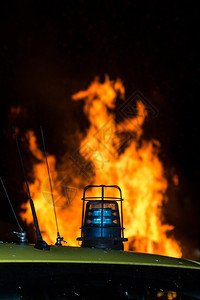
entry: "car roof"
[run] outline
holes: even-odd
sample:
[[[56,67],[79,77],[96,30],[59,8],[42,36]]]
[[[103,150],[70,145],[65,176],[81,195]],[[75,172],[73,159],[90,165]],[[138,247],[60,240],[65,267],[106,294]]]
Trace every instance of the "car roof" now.
[[[196,269],[200,269],[200,263],[198,262],[185,259],[175,258],[160,255],[140,253],[136,252],[131,252],[119,250],[100,249],[90,248],[75,247],[65,246],[51,246],[50,251],[45,251],[39,250],[34,248],[34,245],[20,245],[13,243],[0,243],[0,263],[26,263],[30,262],[49,263],[86,263],[105,264],[128,265],[154,266],[171,267],[181,268]]]

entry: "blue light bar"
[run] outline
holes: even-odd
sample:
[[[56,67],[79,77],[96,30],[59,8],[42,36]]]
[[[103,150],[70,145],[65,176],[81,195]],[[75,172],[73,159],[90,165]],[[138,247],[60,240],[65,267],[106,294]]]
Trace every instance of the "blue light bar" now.
[[[89,224],[93,225],[97,225],[101,226],[101,223],[103,226],[107,225],[111,225],[113,223],[112,220],[112,213],[111,209],[103,209],[103,223],[102,220],[102,209],[94,209],[92,212],[92,214],[90,216],[91,223]]]
[[[95,225],[100,225],[101,227],[101,218],[94,218],[91,223]],[[106,225],[111,225],[112,224],[112,220],[109,218],[110,219],[103,218],[103,226]]]
[[[122,250],[124,249],[123,242],[128,240],[124,236],[123,220],[122,207],[122,195],[121,190],[118,186],[114,185],[89,185],[84,188],[83,197],[82,222],[81,233],[81,237],[76,240],[82,241],[81,247],[90,247],[94,248]],[[86,191],[91,188],[96,188],[101,189],[101,196],[92,196],[86,197]],[[105,194],[105,188],[114,188],[118,190],[120,197],[110,197]],[[121,202],[120,203],[121,215],[121,221],[120,218],[120,213],[117,201]]]
[[[112,213],[110,209],[103,209],[103,217],[111,217],[112,215]],[[92,212],[92,216],[97,216],[101,217],[102,211],[102,209],[97,209]]]

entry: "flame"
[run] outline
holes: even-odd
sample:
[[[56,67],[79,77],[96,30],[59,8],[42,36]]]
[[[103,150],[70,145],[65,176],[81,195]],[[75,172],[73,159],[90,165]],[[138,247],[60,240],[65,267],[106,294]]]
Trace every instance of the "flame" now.
[[[168,292],[161,290],[162,291],[157,292],[157,296],[158,298],[162,297],[166,295],[168,299],[168,300],[172,300],[176,298],[177,297],[177,293],[173,291],[168,291]]]
[[[29,142],[29,147],[32,153],[40,162],[34,165],[33,172],[34,182],[29,184],[32,199],[34,199],[34,202],[39,221],[39,225],[43,235],[44,240],[50,243],[55,243],[57,234],[51,193],[49,180],[45,158],[42,151],[39,149],[36,138],[33,131],[29,131],[26,136]],[[60,233],[67,237],[67,240],[70,245],[76,245],[76,237],[78,236],[81,216],[81,201],[73,202],[69,203],[69,193],[75,191],[76,195],[77,193],[76,189],[68,187],[65,195],[63,195],[62,188],[62,182],[60,182],[56,168],[56,158],[52,155],[48,155],[48,162],[51,172],[53,187],[53,193],[57,216],[58,214],[58,226]],[[25,203],[21,205],[23,210],[21,214],[22,219],[26,221],[28,224],[32,223],[32,215],[29,203]],[[81,198],[81,194],[79,194],[79,198]]]
[[[79,230],[82,210],[81,205],[82,190],[83,182],[87,184],[115,184],[121,187],[124,199],[124,214],[125,236],[129,238],[129,242],[125,246],[126,250],[133,250],[141,252],[154,253],[176,257],[181,257],[182,253],[179,244],[170,233],[174,227],[164,223],[162,212],[162,204],[167,201],[166,192],[168,186],[163,165],[159,158],[160,144],[157,140],[146,141],[143,137],[143,124],[148,114],[145,106],[142,101],[135,102],[135,115],[127,118],[121,117],[120,110],[115,115],[116,101],[125,99],[125,90],[120,78],[112,82],[107,75],[103,84],[96,78],[86,90],[78,92],[71,97],[73,101],[84,101],[84,112],[90,122],[90,126],[85,137],[81,140],[79,150],[69,156],[74,163],[65,175],[70,182],[71,187],[65,185],[64,190],[69,192],[64,195],[62,183],[59,178],[59,168],[53,155],[47,156],[53,181],[53,187],[58,224],[60,233],[64,236],[69,245],[77,245],[76,239],[80,234]],[[53,214],[52,202],[44,156],[38,146],[33,132],[27,132],[31,153],[40,161],[33,168],[34,182],[29,185],[36,208],[44,239],[50,243],[54,243],[56,238],[55,218]],[[25,211],[20,214],[27,223],[33,222],[28,202],[22,206]],[[67,196],[70,192],[74,195],[71,202]],[[75,166],[80,169],[80,174],[75,173]]]

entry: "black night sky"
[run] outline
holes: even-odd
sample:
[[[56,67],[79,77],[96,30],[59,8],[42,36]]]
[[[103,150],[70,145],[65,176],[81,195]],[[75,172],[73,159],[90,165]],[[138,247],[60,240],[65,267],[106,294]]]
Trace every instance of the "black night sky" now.
[[[61,1],[24,1],[6,2],[1,6],[0,47],[0,80],[1,84],[0,109],[1,126],[0,135],[1,146],[0,151],[0,174],[4,179],[10,195],[14,202],[15,210],[19,212],[21,203],[25,201],[23,189],[23,180],[12,135],[11,125],[19,126],[22,137],[28,128],[33,130],[39,136],[39,127],[42,123],[48,133],[46,137],[48,152],[56,155],[58,161],[62,159],[63,152],[67,145],[69,153],[73,148],[70,138],[77,129],[84,132],[89,124],[82,110],[82,104],[70,100],[72,94],[88,87],[96,75],[103,81],[106,73],[113,79],[121,78],[125,86],[127,98],[137,89],[159,110],[159,116],[149,119],[144,130],[146,139],[159,139],[162,149],[160,156],[169,178],[175,172],[179,177],[179,187],[168,189],[169,202],[163,210],[168,223],[176,226],[174,234],[181,241],[185,255],[189,258],[195,258],[194,249],[200,248],[199,160],[198,131],[199,125],[198,92],[199,71],[197,46],[199,29],[198,9],[188,1],[150,1],[146,4],[136,1]],[[15,223],[1,188],[0,192],[1,202],[0,216],[1,222],[1,240],[5,235],[7,223]],[[25,162],[29,167],[29,178],[31,181],[31,167],[34,162],[24,143],[23,153]],[[15,118],[10,115],[10,107],[22,107],[20,115]],[[63,145],[63,132],[69,137]]]

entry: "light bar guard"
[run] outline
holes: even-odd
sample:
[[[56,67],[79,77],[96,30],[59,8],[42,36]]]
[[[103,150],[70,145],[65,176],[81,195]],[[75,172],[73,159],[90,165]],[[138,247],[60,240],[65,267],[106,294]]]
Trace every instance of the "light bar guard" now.
[[[119,201],[121,204],[121,231],[122,239],[124,239],[124,230],[125,228],[123,226],[123,210],[122,201],[123,201],[121,189],[116,185],[89,185],[84,188],[83,196],[82,201],[83,199],[82,217],[81,236],[82,239],[83,237],[83,229],[89,228],[86,226],[84,226],[85,205],[85,201],[89,201],[93,200],[94,201],[101,200],[102,207],[101,210],[101,226],[98,227],[101,228],[101,237],[103,237],[103,227],[104,229],[103,222],[103,205],[105,200],[112,200]],[[101,197],[86,197],[86,191],[91,188],[93,188],[94,187],[101,187],[101,193],[102,193]],[[121,197],[105,197],[104,194],[104,188],[115,188],[119,190],[120,196]]]

